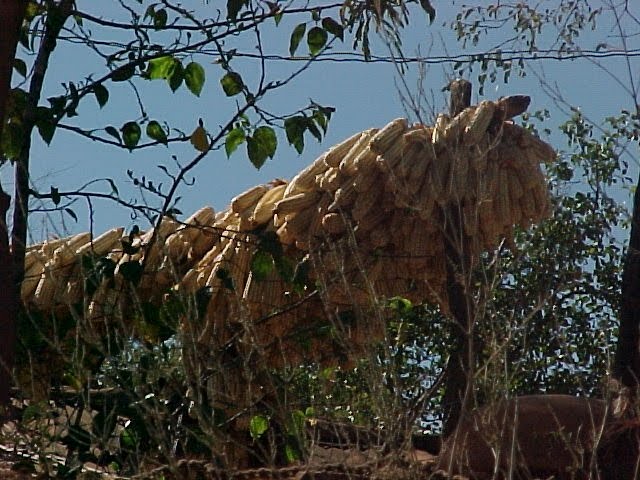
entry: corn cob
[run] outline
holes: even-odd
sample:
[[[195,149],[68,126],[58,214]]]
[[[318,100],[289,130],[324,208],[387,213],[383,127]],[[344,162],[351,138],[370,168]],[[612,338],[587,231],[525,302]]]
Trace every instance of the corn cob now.
[[[58,239],[54,239],[43,242],[41,249],[43,256],[47,259],[53,255],[54,251],[66,241],[67,241],[67,238],[60,238]]]
[[[307,192],[296,194],[290,197],[285,197],[276,203],[273,211],[279,215],[286,215],[293,214],[317,204],[318,201],[321,195],[319,191],[310,191],[312,192]]]
[[[432,183],[429,172],[427,172],[420,190],[417,195],[417,202],[416,207],[418,210],[418,216],[423,220],[431,220],[433,216],[436,205],[436,201],[432,186]]]
[[[326,232],[332,235],[338,235],[343,233],[346,229],[345,220],[343,216],[339,213],[327,213],[322,218],[322,226]]]
[[[401,136],[408,128],[408,121],[404,118],[398,118],[389,123],[373,136],[370,143],[370,147],[376,154],[383,154],[395,143],[399,141]]]
[[[425,180],[427,171],[430,166],[432,159],[431,153],[432,149],[430,143],[427,148],[425,145],[414,142],[407,147],[411,150],[406,155],[414,157],[414,165],[412,171],[409,173],[407,181],[407,188],[409,196],[416,196],[419,192]]]
[[[439,146],[445,142],[444,134],[447,126],[450,121],[450,117],[446,114],[439,114],[436,119],[432,133],[431,143],[435,145],[435,146]]]
[[[102,256],[106,254],[110,251],[117,245],[119,245],[120,240],[124,231],[123,227],[112,229],[100,235],[91,241],[76,249],[75,255],[79,257],[90,254],[98,256]]]
[[[451,181],[450,194],[452,198],[459,202],[465,199],[471,193],[468,189],[467,191],[469,171],[469,159],[465,152],[461,149],[458,154],[452,158],[451,169]]]
[[[311,224],[315,215],[317,215],[315,205],[311,205],[305,209],[287,215],[286,217],[287,229],[298,239],[308,239],[309,227]]]
[[[323,154],[312,163],[295,176],[289,183],[284,193],[284,198],[289,197],[300,193],[307,192],[315,188],[315,179],[317,175],[325,172],[330,167],[324,162],[327,154]]]
[[[340,172],[348,176],[352,176],[355,172],[355,160],[368,146],[370,139],[377,131],[377,129],[370,129],[363,132],[360,138],[342,159],[339,165]]]
[[[358,171],[353,179],[353,187],[355,191],[361,194],[365,192],[368,192],[373,189],[382,189],[382,180],[380,175],[377,169],[371,169],[362,170],[358,170]]]
[[[277,232],[276,232],[280,240],[283,245],[291,245],[295,243],[295,237],[293,233],[288,227],[287,222],[285,222],[278,228]]]
[[[337,189],[335,193],[334,200],[329,206],[328,209],[329,212],[333,212],[349,208],[353,203],[357,197],[357,193],[352,185],[348,184],[344,185]]]
[[[376,161],[378,154],[372,150],[370,146],[368,146],[355,158],[354,163],[354,167],[356,171],[361,170],[368,171],[373,170],[376,165]]]
[[[56,267],[71,264],[75,261],[76,250],[87,243],[90,239],[90,235],[88,232],[76,235],[68,239],[55,249],[52,256],[53,263]]]
[[[511,213],[510,210],[509,183],[507,174],[505,169],[500,169],[498,173],[498,187],[496,193],[494,204],[496,208],[495,211],[497,224],[502,226],[510,224]]]
[[[235,213],[240,213],[246,210],[251,206],[255,205],[259,200],[267,191],[267,186],[263,185],[258,185],[240,194],[232,199],[231,206],[231,210]]]
[[[324,191],[332,193],[336,191],[343,182],[345,177],[340,173],[339,168],[335,167],[332,167],[322,174],[316,178],[316,182],[319,188]]]
[[[33,298],[33,302],[36,307],[41,310],[50,310],[53,306],[57,282],[50,276],[42,275],[35,291]]]
[[[390,238],[390,233],[382,222],[379,222],[379,225],[374,228],[370,228],[369,241],[370,245],[373,250],[379,249],[384,247],[388,245]]]
[[[45,275],[44,264],[40,264],[40,268],[32,268],[29,274],[25,274],[25,276],[21,284],[21,298],[23,303],[27,304],[33,301],[33,297],[39,284],[41,280]]]
[[[381,212],[379,203],[382,193],[381,189],[373,189],[359,194],[355,200],[353,208],[351,213],[353,218],[356,222],[360,222],[362,219],[366,218],[371,210],[376,210],[377,212]]]
[[[326,164],[330,167],[338,167],[341,162],[343,158],[356,143],[357,143],[364,133],[365,132],[359,132],[345,140],[339,144],[331,148],[327,153],[324,160]]]
[[[485,135],[490,124],[493,119],[496,107],[495,103],[490,101],[482,101],[476,108],[464,129],[463,140],[465,145],[477,145],[484,136]]]
[[[265,193],[256,205],[250,218],[251,224],[253,228],[263,225],[272,220],[274,213],[273,211],[276,203],[282,199],[286,188],[286,184],[282,184],[274,187]]]
[[[311,222],[309,226],[308,236],[310,240],[322,236],[322,220],[324,216],[327,212],[331,200],[329,196],[325,194],[321,198],[315,208],[315,211]]]

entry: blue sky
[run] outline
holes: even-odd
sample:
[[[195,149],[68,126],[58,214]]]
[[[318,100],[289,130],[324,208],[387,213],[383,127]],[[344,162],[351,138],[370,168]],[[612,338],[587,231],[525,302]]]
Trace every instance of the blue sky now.
[[[391,63],[319,62],[288,86],[266,99],[265,104],[280,113],[290,112],[306,105],[309,99],[337,108],[325,139],[320,144],[308,136],[304,153],[299,156],[280,134],[277,155],[257,171],[250,163],[242,146],[229,160],[223,151],[212,152],[193,172],[194,185],[180,189],[182,211],[187,215],[204,205],[211,205],[217,210],[224,208],[234,196],[251,186],[278,178],[290,178],[325,150],[357,131],[382,126],[394,118],[406,116],[396,86],[400,78],[396,68]],[[554,114],[550,126],[560,124],[567,116],[560,111],[565,107],[544,90],[557,90],[568,104],[577,106],[590,118],[598,120],[626,108],[633,109],[632,98],[613,77],[629,85],[629,65],[635,82],[640,78],[640,57],[631,59],[628,66],[620,56],[600,59],[607,71],[587,59],[560,62],[553,60],[528,62],[526,77],[512,76],[508,84],[501,82],[486,85],[484,99],[525,92],[533,97],[531,110],[547,108]],[[173,166],[172,154],[183,164],[198,154],[190,145],[130,152],[86,140],[59,129],[49,147],[36,135],[32,150],[32,182],[40,191],[48,191],[51,185],[63,190],[76,188],[95,177],[113,178],[125,200],[140,196],[125,173],[129,169],[158,183],[164,178],[157,165]],[[212,57],[197,57],[206,69],[207,79],[199,99],[183,88],[174,94],[164,82],[137,82],[149,116],[190,133],[196,126],[200,117],[211,130],[228,121],[235,108],[235,100],[224,96],[218,82],[223,73]],[[437,10],[437,20],[430,26],[425,13],[413,5],[410,26],[402,34],[405,55],[430,57],[482,53],[514,33],[510,27],[494,34],[492,39],[464,49],[448,26],[462,6],[459,2],[433,2]],[[47,73],[44,98],[64,92],[60,83],[80,80],[93,73],[97,77],[105,73],[104,61],[87,51],[86,47],[60,42]],[[102,111],[92,97],[82,101],[78,116],[65,122],[87,128],[102,128],[110,124],[117,127],[140,116],[135,98],[125,85],[109,83],[110,101]],[[34,241],[46,236],[88,230],[90,221],[87,205],[79,202],[74,208],[79,217],[77,224],[67,216],[63,224],[59,214],[33,214],[31,226]],[[436,110],[446,109],[446,94],[440,90],[454,74],[452,63],[429,65],[422,85]],[[99,232],[116,225],[131,226],[133,222],[128,211],[111,203],[95,201],[93,215],[94,231]],[[601,20],[596,31],[584,31],[579,46],[587,50],[604,43],[609,51],[623,47],[610,16]],[[287,56],[290,33],[296,22],[283,22],[278,28],[272,27],[264,33],[263,41],[266,52]],[[118,1],[97,2],[78,0],[79,9],[104,18],[123,19],[123,11]],[[281,61],[267,62],[268,73],[275,80],[299,65]],[[240,60],[236,67],[249,83],[257,74],[260,65],[252,60]],[[220,1],[188,0],[184,4],[211,15]],[[418,65],[410,64],[405,79],[413,92],[417,91]],[[240,51],[255,51],[254,37],[242,37],[234,46]],[[542,31],[543,46],[553,46],[549,39],[558,37],[550,25]],[[5,189],[10,185],[10,169],[5,164],[0,171]],[[627,49],[640,49],[640,35],[628,37]],[[350,40],[335,44],[332,52],[350,52]],[[375,41],[373,54],[389,55],[383,42]],[[105,31],[92,27],[96,39],[107,37]],[[478,101],[476,70],[470,78],[476,85],[473,101]],[[18,57],[28,61],[25,51],[20,47]],[[628,191],[620,191],[619,199],[627,200]],[[623,19],[624,25],[634,25],[629,19]],[[640,6],[632,7],[640,17]],[[638,171],[635,157],[633,175]],[[542,78],[548,87],[540,87]],[[544,2],[551,7],[557,2]]]

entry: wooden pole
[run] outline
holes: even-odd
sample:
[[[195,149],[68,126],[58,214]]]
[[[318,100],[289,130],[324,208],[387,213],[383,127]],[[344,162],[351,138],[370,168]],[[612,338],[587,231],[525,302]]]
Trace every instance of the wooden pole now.
[[[467,243],[462,222],[461,205],[453,201],[444,210],[445,250],[447,266],[447,289],[449,310],[452,318],[451,345],[451,354],[448,360],[444,395],[443,399],[444,419],[443,433],[446,437],[457,427],[462,413],[470,406],[473,384],[472,373],[474,365],[473,332],[473,302],[468,287],[471,263],[468,253],[464,250]],[[451,98],[450,103],[450,114],[452,118],[470,106],[472,87],[471,83],[465,80],[456,80],[450,83]]]

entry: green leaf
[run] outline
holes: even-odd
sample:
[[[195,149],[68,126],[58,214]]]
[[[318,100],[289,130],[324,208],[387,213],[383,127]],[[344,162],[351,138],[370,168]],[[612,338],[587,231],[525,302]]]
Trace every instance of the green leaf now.
[[[15,160],[19,156],[22,144],[24,133],[22,126],[17,123],[5,123],[2,133],[1,145],[1,151],[8,160]]]
[[[96,84],[92,90],[101,109],[107,102],[109,98],[109,93],[107,89],[101,84]]]
[[[202,90],[205,80],[205,72],[203,68],[200,64],[195,62],[191,62],[186,66],[184,74],[184,79],[187,87],[194,95],[199,96]]]
[[[300,456],[297,448],[289,443],[288,442],[285,446],[285,456],[287,460],[288,463],[293,463],[297,462],[300,458]]]
[[[147,124],[146,131],[147,136],[157,141],[166,145],[167,143],[167,136],[164,130],[160,124],[157,121],[153,120]]]
[[[72,209],[67,207],[63,210],[77,223],[78,219],[77,214]]]
[[[241,128],[233,128],[227,135],[225,141],[225,150],[228,158],[246,139],[245,131]]]
[[[325,30],[341,40],[344,41],[344,28],[337,22],[333,19],[329,17],[322,18],[322,26]]]
[[[152,80],[157,79],[169,79],[173,73],[176,66],[180,61],[171,56],[164,56],[152,59],[147,63],[147,67],[144,77]]]
[[[44,119],[42,120],[38,120],[36,123],[37,128],[40,135],[47,145],[50,145],[56,129],[56,123],[49,119]]]
[[[251,437],[255,440],[259,438],[268,430],[269,426],[269,422],[268,418],[262,415],[257,415],[252,417],[250,421],[249,429]]]
[[[234,21],[238,18],[237,17],[243,6],[245,6],[248,0],[227,0],[227,19]]]
[[[273,158],[277,147],[277,141],[275,133],[271,127],[262,126],[256,129],[252,137],[247,138],[247,151],[250,160],[255,167],[259,169],[265,162],[268,157]]]
[[[107,126],[105,129],[105,132],[116,139],[120,144],[122,141],[120,135],[118,131],[115,127],[111,126]]]
[[[308,33],[307,38],[307,42],[311,55],[314,56],[318,54],[322,50],[326,44],[328,39],[327,31],[320,27],[313,27]]]
[[[252,260],[250,269],[252,273],[252,278],[258,281],[262,281],[266,279],[269,273],[273,270],[274,266],[274,262],[272,256],[268,253],[262,250],[258,250],[254,255]]]
[[[176,62],[173,71],[167,81],[172,91],[175,92],[181,85],[184,79],[184,68],[180,62]]]
[[[227,96],[232,96],[236,95],[242,91],[244,84],[242,78],[238,73],[234,72],[229,72],[223,76],[220,82],[224,91]]]
[[[261,146],[270,158],[274,157],[277,147],[277,138],[274,129],[270,127],[266,126],[261,126],[254,131],[253,138],[255,141],[259,142]]]
[[[136,146],[139,142],[141,135],[141,129],[138,123],[132,121],[124,124],[121,129],[123,141],[125,145],[130,149]]]
[[[298,47],[300,42],[304,35],[306,31],[306,23],[301,23],[295,27],[291,35],[290,40],[290,44],[289,51],[291,56],[293,56]]]
[[[153,16],[153,24],[155,28],[161,28],[165,27],[168,19],[167,11],[163,8],[155,12]]]
[[[27,68],[26,63],[22,60],[18,58],[14,59],[13,67],[21,76],[26,78],[27,72]]]
[[[112,82],[122,82],[130,79],[135,73],[135,67],[133,64],[129,63],[118,68],[112,72],[111,77]]]
[[[284,123],[286,135],[288,142],[292,145],[300,155],[304,149],[304,139],[303,135],[307,125],[307,121],[306,117],[300,116],[286,118]]]

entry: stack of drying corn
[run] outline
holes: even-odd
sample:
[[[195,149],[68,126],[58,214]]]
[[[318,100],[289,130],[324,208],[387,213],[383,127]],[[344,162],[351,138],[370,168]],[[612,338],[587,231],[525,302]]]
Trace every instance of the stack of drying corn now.
[[[552,148],[522,128],[505,120],[503,101],[484,101],[451,119],[441,114],[433,127],[409,124],[400,118],[381,129],[372,129],[356,134],[319,157],[288,183],[280,180],[255,187],[233,199],[229,208],[216,214],[207,206],[182,223],[165,218],[151,245],[152,230],[132,239],[116,228],[91,241],[87,233],[31,247],[27,255],[23,302],[39,310],[58,310],[82,302],[89,320],[117,315],[126,321],[129,294],[105,281],[88,299],[83,297],[80,258],[90,253],[114,260],[117,287],[120,270],[132,262],[145,260],[145,273],[135,292],[136,300],[161,301],[163,292],[172,289],[192,293],[203,287],[211,287],[212,295],[204,324],[194,334],[200,342],[208,343],[212,337],[223,343],[237,334],[239,324],[254,346],[291,346],[299,331],[325,321],[337,312],[374,305],[376,298],[401,295],[417,301],[426,300],[446,304],[445,244],[444,226],[448,212],[456,211],[467,257],[474,261],[482,251],[491,250],[513,234],[514,226],[526,227],[550,215],[547,185],[539,164],[555,158]],[[250,270],[257,247],[256,232],[275,232],[288,256],[297,261],[305,259],[311,267],[309,276],[320,292],[307,301],[300,301],[311,292],[294,292],[274,269],[266,278],[257,278]],[[371,326],[355,324],[344,327],[356,344],[371,338]],[[123,239],[140,248],[136,254],[125,254],[122,247]],[[320,338],[316,350],[327,350]]]

